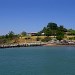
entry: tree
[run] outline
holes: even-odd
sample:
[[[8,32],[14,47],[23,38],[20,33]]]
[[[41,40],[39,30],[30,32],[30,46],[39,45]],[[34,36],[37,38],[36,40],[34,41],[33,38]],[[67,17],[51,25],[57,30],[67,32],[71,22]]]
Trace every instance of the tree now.
[[[47,42],[51,40],[51,37],[48,36],[46,37],[40,41],[44,42]]]
[[[71,29],[68,30],[68,35],[75,35],[75,30]]]
[[[24,31],[21,33],[22,36],[26,36],[27,33]]]
[[[11,39],[13,39],[15,35],[13,31],[11,31],[8,33],[8,37]]]
[[[40,36],[41,36],[42,32],[41,30],[40,32],[39,32],[35,35]]]
[[[57,30],[58,27],[56,23],[51,23],[53,22],[49,23],[48,23],[47,27],[52,30]]]
[[[65,26],[61,25],[58,27],[58,31],[59,30],[63,32],[67,32],[67,29],[63,27]]]
[[[44,27],[42,31],[42,33],[46,31],[47,27]]]
[[[57,32],[58,27],[56,23],[48,23],[47,27],[50,31],[50,35],[55,36],[56,34],[56,30]]]
[[[6,39],[9,39],[9,35],[7,33],[5,36]]]
[[[62,40],[64,37],[64,32],[60,31],[57,31],[56,38],[58,40]]]
[[[44,33],[45,33],[46,36],[51,36],[52,35],[52,31],[48,28],[47,28]]]
[[[48,23],[47,27],[44,27],[39,33],[38,31],[38,35],[41,35],[43,32],[45,36],[55,36],[56,34],[56,32],[58,28],[57,24],[55,23],[49,22],[51,23]]]

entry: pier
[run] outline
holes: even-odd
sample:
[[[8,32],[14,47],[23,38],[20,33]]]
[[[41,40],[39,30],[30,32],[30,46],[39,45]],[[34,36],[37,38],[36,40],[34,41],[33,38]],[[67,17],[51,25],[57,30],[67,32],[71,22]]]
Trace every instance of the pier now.
[[[0,48],[8,48],[21,47],[28,47],[39,46],[43,46],[45,44],[43,43],[22,43],[18,44],[14,44],[4,45],[0,45]]]

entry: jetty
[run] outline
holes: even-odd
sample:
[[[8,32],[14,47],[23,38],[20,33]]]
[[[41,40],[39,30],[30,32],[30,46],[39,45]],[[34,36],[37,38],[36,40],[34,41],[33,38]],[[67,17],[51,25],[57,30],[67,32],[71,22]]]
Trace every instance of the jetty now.
[[[46,43],[21,43],[19,44],[9,44],[7,45],[3,44],[5,45],[0,45],[0,48],[8,48],[21,47],[33,47],[38,46],[42,46]]]

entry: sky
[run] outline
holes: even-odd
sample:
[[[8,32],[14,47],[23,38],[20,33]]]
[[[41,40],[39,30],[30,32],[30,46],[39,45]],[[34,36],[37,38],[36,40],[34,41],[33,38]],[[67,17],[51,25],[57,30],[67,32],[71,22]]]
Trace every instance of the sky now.
[[[42,29],[44,28],[42,27],[48,26],[46,25],[50,22],[53,22],[58,24],[59,25],[57,26],[62,25],[67,28],[69,29],[73,28],[71,29],[75,29],[75,0],[0,0],[0,35],[2,35],[6,34],[10,31],[12,31],[18,34],[18,33],[22,33],[20,32],[25,31],[29,33],[30,32],[37,32],[41,30]]]

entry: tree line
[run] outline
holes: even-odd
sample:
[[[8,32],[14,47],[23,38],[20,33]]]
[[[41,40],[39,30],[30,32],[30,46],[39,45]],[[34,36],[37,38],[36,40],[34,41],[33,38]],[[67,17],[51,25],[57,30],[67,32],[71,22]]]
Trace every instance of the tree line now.
[[[47,39],[48,41],[50,35],[51,36],[55,36],[57,40],[62,40],[63,39],[65,34],[70,35],[75,35],[75,30],[71,29],[68,29],[66,28],[62,25],[58,25],[55,23],[51,22],[49,23],[48,23],[46,27],[44,27],[41,31],[37,32],[34,36],[47,36],[46,40]],[[18,39],[20,37],[27,36],[27,32],[24,31],[19,34],[16,34],[12,31],[11,30],[8,34],[0,36],[0,42],[4,43],[5,42],[9,40],[16,39]],[[38,37],[37,40],[39,39]]]
[[[56,36],[57,39],[60,40],[64,38],[64,35],[67,31],[66,27],[65,29],[63,25],[58,26],[56,23],[49,22],[51,23],[47,23],[49,24],[45,27],[39,32],[38,31],[38,36],[40,36],[43,32],[44,34],[42,35],[47,36]]]

